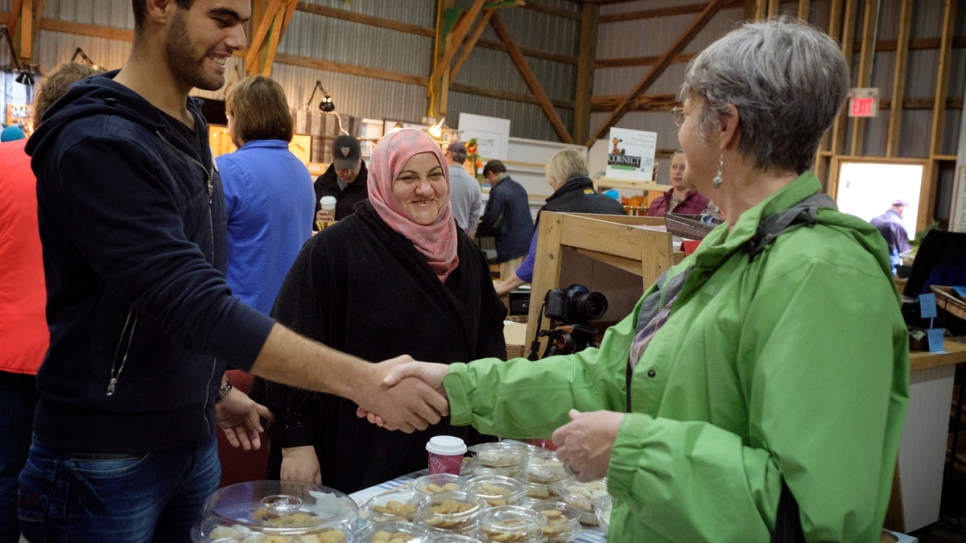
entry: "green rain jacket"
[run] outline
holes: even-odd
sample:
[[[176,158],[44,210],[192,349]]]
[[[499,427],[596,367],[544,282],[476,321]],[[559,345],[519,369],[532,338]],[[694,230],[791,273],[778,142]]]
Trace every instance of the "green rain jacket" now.
[[[853,216],[825,208],[818,213],[819,225],[786,231],[753,260],[743,248],[761,219],[791,206],[822,189],[817,177],[808,172],[741,216],[730,233],[726,224],[714,230],[692,255],[668,271],[670,278],[693,266],[665,325],[656,333],[633,372],[628,395],[625,375],[641,302],[629,316],[606,331],[600,348],[538,361],[489,359],[452,366],[444,381],[454,424],[471,424],[482,432],[518,438],[544,436],[568,422],[568,409],[627,411],[614,445],[608,470],[608,491],[615,497],[609,535],[611,542],[768,542],[774,526],[783,479],[798,502],[807,541],[877,542],[886,511],[908,395],[908,342],[884,241],[875,228]]]

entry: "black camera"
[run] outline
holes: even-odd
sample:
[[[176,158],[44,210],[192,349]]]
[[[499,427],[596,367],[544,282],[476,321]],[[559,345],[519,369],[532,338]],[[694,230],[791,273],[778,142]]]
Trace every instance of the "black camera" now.
[[[545,311],[547,317],[568,324],[586,324],[593,320],[601,319],[605,314],[608,308],[607,298],[599,292],[590,292],[588,288],[575,283],[565,290],[561,289],[553,289],[548,291],[545,298]]]
[[[550,337],[543,357],[561,354],[571,354],[593,345],[597,330],[587,326],[590,321],[602,318],[608,309],[608,301],[602,293],[594,292],[579,284],[575,284],[565,289],[552,289],[547,292],[544,301],[543,314],[558,324],[549,330],[539,330],[542,322],[538,323],[538,334],[531,346],[530,360],[536,360],[539,346],[538,337],[544,336]]]

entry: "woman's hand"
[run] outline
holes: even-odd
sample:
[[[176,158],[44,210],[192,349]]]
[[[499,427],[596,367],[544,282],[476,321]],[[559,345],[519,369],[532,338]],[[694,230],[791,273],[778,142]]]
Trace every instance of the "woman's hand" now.
[[[280,477],[281,481],[292,481],[303,482],[317,485],[321,484],[321,480],[320,465],[314,447],[315,446],[305,446],[286,448],[282,448],[282,458]]]
[[[577,480],[583,482],[599,479],[606,476],[612,451],[624,413],[609,411],[599,411],[583,413],[572,409],[569,414],[572,422],[557,429],[552,436],[558,458],[568,463]]]
[[[494,286],[497,293],[500,297],[506,296],[510,292],[520,286],[527,284],[528,283],[515,274],[501,282],[495,282]]]
[[[245,450],[260,449],[260,438],[259,433],[264,431],[259,419],[263,418],[270,421],[274,420],[272,413],[264,406],[253,401],[245,394],[237,389],[232,389],[222,400],[216,403],[216,423],[224,432],[227,439],[232,446],[236,448],[240,446]]]

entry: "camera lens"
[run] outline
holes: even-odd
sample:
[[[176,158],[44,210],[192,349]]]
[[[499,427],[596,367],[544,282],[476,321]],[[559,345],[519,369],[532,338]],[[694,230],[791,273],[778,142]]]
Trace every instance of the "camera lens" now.
[[[608,303],[605,296],[598,292],[591,292],[578,295],[573,298],[572,307],[573,312],[572,318],[585,322],[602,318],[608,309]]]

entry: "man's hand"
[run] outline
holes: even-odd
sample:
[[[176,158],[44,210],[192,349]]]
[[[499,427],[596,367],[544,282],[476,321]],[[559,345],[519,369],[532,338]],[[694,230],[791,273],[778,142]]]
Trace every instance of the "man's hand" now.
[[[294,481],[320,485],[321,481],[320,465],[313,445],[287,448],[282,448],[282,458],[280,477],[281,481]]]
[[[448,366],[443,364],[408,361],[411,357],[401,357],[392,361],[401,360],[406,363],[397,363],[382,381],[383,388],[394,387],[403,380],[414,378],[421,380],[431,387],[445,399],[446,398],[443,380],[449,370]],[[357,411],[357,416],[361,418],[365,417],[368,421],[381,427],[388,428],[386,422],[383,418],[360,407]],[[447,413],[448,415],[448,400],[447,402]]]
[[[407,433],[425,429],[430,425],[438,423],[442,417],[449,414],[448,402],[442,391],[442,376],[437,386],[431,386],[419,378],[402,375],[392,381],[394,386],[384,385],[392,369],[413,359],[408,354],[384,362],[372,365],[372,377],[360,385],[359,393],[352,399],[361,407],[356,411],[359,416],[368,416],[370,421],[390,430],[400,430]]]
[[[317,223],[325,224],[331,222],[335,220],[334,218],[328,211],[319,209],[321,210],[317,211],[315,219]]]
[[[232,389],[229,394],[216,404],[216,423],[224,432],[230,444],[236,448],[240,446],[245,450],[260,449],[260,438],[259,433],[263,431],[260,418],[272,421],[274,417],[268,408],[250,399],[247,395],[236,389]]]
[[[578,481],[585,482],[606,477],[612,451],[624,413],[608,411],[599,411],[584,413],[572,409],[569,414],[572,422],[557,429],[552,436],[553,442],[558,447],[556,451],[558,458],[568,463]]]

